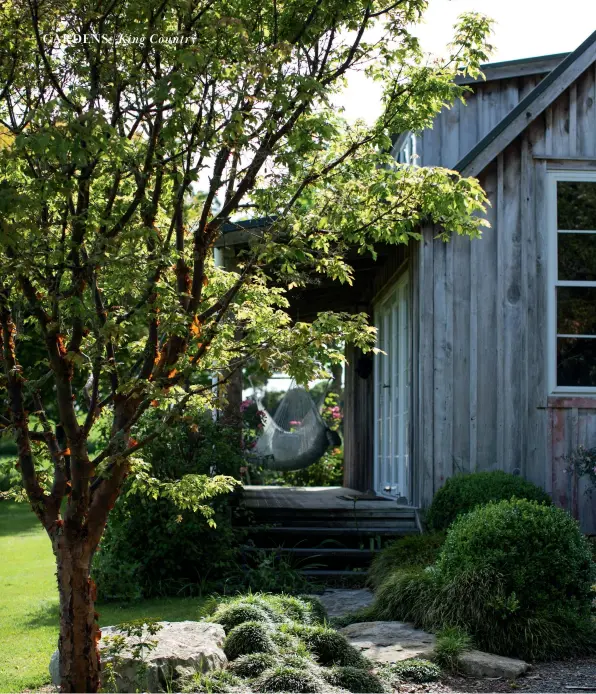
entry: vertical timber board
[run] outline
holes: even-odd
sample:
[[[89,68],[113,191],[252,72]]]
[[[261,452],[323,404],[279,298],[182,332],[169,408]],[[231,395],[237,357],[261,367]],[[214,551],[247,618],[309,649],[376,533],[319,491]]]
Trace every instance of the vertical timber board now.
[[[451,336],[453,356],[453,366],[451,404],[448,403],[448,411],[453,422],[452,446],[451,457],[455,473],[470,472],[470,339],[470,325],[471,317],[470,296],[471,246],[478,242],[467,237],[455,236],[449,241],[447,251],[452,260],[452,264],[448,271],[452,278],[452,332]]]
[[[465,106],[460,101],[456,101],[451,108],[444,108],[441,114],[441,145],[439,165],[451,169],[456,165],[459,160],[459,129],[460,119],[465,122]]]
[[[552,149],[551,151],[554,156],[569,156],[570,101],[570,91],[567,90],[556,100],[552,107],[553,117],[553,128]]]
[[[372,488],[373,482],[373,431],[374,427],[373,414],[374,397],[373,392],[373,378],[372,374],[367,378],[363,378],[356,373],[356,366],[362,355],[361,350],[349,344],[346,348],[346,357],[347,361],[344,400],[344,486],[362,491],[366,491]]]
[[[418,371],[418,406],[417,410],[418,442],[418,457],[416,461],[419,490],[418,495],[418,503],[422,506],[429,505],[435,492],[434,479],[435,452],[433,423],[435,418],[434,403],[434,291],[433,287],[435,279],[433,227],[422,228],[422,237],[418,249],[418,276],[417,283],[419,295],[419,303],[418,329],[420,336],[420,346],[416,367]]]
[[[480,181],[491,203],[486,215],[491,227],[485,230],[481,241],[478,241],[475,251],[477,281],[473,290],[476,294],[477,314],[476,326],[477,342],[476,401],[477,402],[476,419],[477,442],[476,453],[476,469],[480,471],[493,468],[497,461],[497,433],[496,429],[497,411],[497,312],[498,306],[496,289],[497,285],[497,237],[499,233],[496,202],[497,188],[497,166],[493,163],[485,170]]]
[[[373,378],[372,374],[367,378],[360,377],[356,372],[356,366],[362,355],[362,351],[352,345],[347,345],[346,350],[346,376],[344,396],[344,486],[361,491],[367,491],[372,488],[373,480],[373,431],[374,427],[373,414]]]
[[[577,82],[571,85],[569,92],[569,112],[568,135],[568,153],[573,156],[578,155],[578,140],[577,109]]]
[[[453,261],[452,246],[438,239],[434,239],[434,270],[433,277],[434,311],[433,364],[434,381],[433,404],[434,413],[433,428],[434,458],[434,482],[435,490],[442,486],[447,478],[453,474],[452,451],[452,431],[453,353]]]
[[[503,418],[504,410],[503,398],[507,385],[505,381],[504,346],[504,262],[506,237],[505,222],[504,175],[504,155],[502,152],[497,159],[497,193],[496,197],[497,219],[497,251],[495,259],[497,270],[496,295],[497,306],[496,319],[496,364],[497,368],[496,391],[497,405],[495,422],[497,451],[493,464],[505,469],[505,434]]]
[[[586,477],[579,480],[577,487],[577,494],[578,514],[580,519],[583,532],[592,535],[596,535],[596,499],[595,492],[590,495],[590,484]],[[578,442],[588,448],[596,447],[596,409],[584,409],[579,411],[578,434]]]
[[[478,111],[479,97],[478,93],[467,95],[466,106],[462,109],[465,114],[466,118],[460,118],[459,127],[459,149],[458,160],[462,159],[479,141]]]
[[[568,489],[569,480],[568,475],[565,470],[566,466],[565,457],[570,452],[568,438],[569,432],[568,409],[556,407],[549,408],[550,420],[550,435],[552,470],[552,485],[551,494],[554,502],[559,506],[568,510],[570,505]]]
[[[355,354],[355,347],[351,344],[347,344],[345,351],[346,360],[345,375],[344,400],[344,471],[343,486],[350,488],[354,477],[354,469],[357,463],[354,448],[355,441],[358,434],[355,429],[356,422],[354,415],[355,396],[354,389],[354,379],[356,378],[354,358]]]
[[[524,333],[525,329],[523,312],[521,246],[520,191],[522,178],[519,140],[508,147],[503,156],[503,204],[499,206],[499,252],[502,311],[502,328],[498,339],[502,346],[502,373],[499,385],[499,421],[501,425],[502,451],[497,464],[507,471],[520,473],[522,464],[521,451],[521,440],[525,433],[522,423],[526,411],[522,400],[523,378],[525,355]]]
[[[596,110],[595,100],[596,100],[595,86],[596,64],[595,64],[583,74],[578,83],[577,106],[578,151],[583,156],[596,156],[596,124],[594,115]]]
[[[528,300],[528,318],[526,327],[527,341],[527,415],[528,419],[526,452],[527,458],[525,474],[528,479],[549,492],[551,491],[551,477],[549,473],[548,420],[548,413],[546,409],[547,383],[547,329],[546,325],[547,309],[547,277],[546,266],[548,254],[547,186],[547,170],[545,160],[534,162],[529,183],[527,206],[525,214],[528,220],[528,227],[523,252],[527,255],[525,280]]]

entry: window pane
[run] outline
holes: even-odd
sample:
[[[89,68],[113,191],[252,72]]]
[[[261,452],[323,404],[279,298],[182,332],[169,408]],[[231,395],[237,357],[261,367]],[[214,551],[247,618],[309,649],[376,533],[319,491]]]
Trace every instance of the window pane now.
[[[557,186],[558,229],[579,230],[596,230],[596,182],[582,182],[558,181]]]
[[[596,281],[596,234],[558,234],[558,280],[581,281]]]
[[[574,287],[557,287],[557,334],[589,335],[596,334],[596,288]]]
[[[596,387],[596,339],[579,338],[557,338],[557,386],[571,386]]]

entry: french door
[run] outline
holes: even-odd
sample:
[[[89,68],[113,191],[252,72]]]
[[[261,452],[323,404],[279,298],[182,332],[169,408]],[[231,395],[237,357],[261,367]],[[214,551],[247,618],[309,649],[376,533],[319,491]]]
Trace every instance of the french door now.
[[[374,408],[375,429],[374,438],[375,490],[378,494],[409,501],[410,495],[409,409],[410,405],[410,340],[409,293],[408,274],[402,276],[390,293],[374,308],[374,319],[377,330],[377,346],[382,351],[375,355]]]

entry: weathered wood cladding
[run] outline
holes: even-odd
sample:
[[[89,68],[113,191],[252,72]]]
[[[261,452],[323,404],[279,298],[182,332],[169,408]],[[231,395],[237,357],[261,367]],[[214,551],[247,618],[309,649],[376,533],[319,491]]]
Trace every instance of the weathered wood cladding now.
[[[373,463],[374,447],[373,441],[374,421],[374,380],[370,356],[363,356],[361,350],[349,344],[346,349],[347,364],[345,374],[344,405],[344,486],[361,491],[371,490],[374,484],[373,475],[374,467]]]
[[[547,227],[546,192],[547,171],[552,168],[594,168],[596,161],[596,66],[591,67],[482,172],[480,180],[491,202],[487,215],[492,227],[478,240],[456,237],[446,244],[436,238],[436,229],[427,228],[412,260],[415,334],[414,393],[418,401],[414,408],[414,464],[418,470],[415,503],[426,505],[446,478],[458,471],[498,469],[519,473],[552,493],[555,501],[578,515],[586,532],[596,533],[596,505],[564,470],[564,456],[580,444],[596,447],[596,398],[549,398],[547,379]],[[501,117],[498,107],[505,97],[486,90],[472,117],[480,127]],[[459,136],[459,146],[441,144],[441,163],[451,166],[469,145]],[[451,121],[444,121],[454,133],[456,128]],[[459,135],[467,128],[459,121]]]
[[[436,118],[432,129],[426,130],[418,137],[417,151],[419,156],[418,163],[423,166],[441,166],[452,168],[518,104],[536,86],[543,76],[528,75],[523,77],[492,81],[472,85],[473,91],[466,95],[466,102],[457,101],[450,109],[444,108]]]

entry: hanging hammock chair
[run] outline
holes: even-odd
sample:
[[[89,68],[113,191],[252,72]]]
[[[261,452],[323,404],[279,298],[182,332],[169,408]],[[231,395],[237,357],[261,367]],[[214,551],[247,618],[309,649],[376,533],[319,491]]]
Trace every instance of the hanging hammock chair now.
[[[265,468],[276,471],[295,470],[303,469],[317,462],[331,446],[337,446],[342,442],[337,432],[330,430],[322,418],[319,409],[310,396],[303,388],[294,386],[289,389],[280,402],[273,417],[268,413],[259,397],[256,397],[257,405],[264,413],[263,429],[252,452]]]

